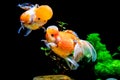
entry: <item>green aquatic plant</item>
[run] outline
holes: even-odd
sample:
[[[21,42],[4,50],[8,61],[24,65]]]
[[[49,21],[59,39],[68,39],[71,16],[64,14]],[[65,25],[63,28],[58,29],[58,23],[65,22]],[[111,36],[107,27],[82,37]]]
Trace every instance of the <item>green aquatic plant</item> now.
[[[105,76],[103,77],[108,76],[120,76],[120,60],[111,58],[119,53],[112,55],[111,55],[110,51],[107,50],[106,45],[101,42],[100,35],[99,33],[92,33],[87,36],[87,40],[95,47],[97,53],[97,57],[96,66],[95,64],[94,69],[96,76],[102,77]],[[118,48],[118,52],[120,49],[120,45]]]
[[[106,45],[102,43],[100,37],[99,38],[100,34],[98,33],[92,33],[88,35],[87,36],[87,41],[89,41],[94,47],[96,51],[98,56],[97,57],[97,61],[105,61],[111,59],[112,59],[112,57],[110,53],[111,52],[107,50]]]
[[[117,51],[112,54],[112,57],[115,59],[120,59],[120,46],[118,46],[117,49]]]
[[[45,51],[45,55],[48,56],[50,53],[50,48],[46,47],[40,47],[41,50]]]
[[[120,60],[109,60],[107,61],[101,62],[97,62],[97,64],[95,66],[95,72],[97,76],[120,76]]]
[[[69,24],[66,23],[61,21],[57,21],[59,27],[63,29],[64,30],[67,28],[65,26]]]
[[[119,52],[120,50],[120,46],[119,45],[117,49],[118,49]]]

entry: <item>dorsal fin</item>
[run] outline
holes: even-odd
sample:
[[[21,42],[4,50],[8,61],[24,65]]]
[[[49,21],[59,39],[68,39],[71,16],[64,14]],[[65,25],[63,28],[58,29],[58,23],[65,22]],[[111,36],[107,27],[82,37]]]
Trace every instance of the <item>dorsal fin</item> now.
[[[63,32],[66,32],[72,34],[77,37],[79,38],[76,32],[72,30],[66,30]]]

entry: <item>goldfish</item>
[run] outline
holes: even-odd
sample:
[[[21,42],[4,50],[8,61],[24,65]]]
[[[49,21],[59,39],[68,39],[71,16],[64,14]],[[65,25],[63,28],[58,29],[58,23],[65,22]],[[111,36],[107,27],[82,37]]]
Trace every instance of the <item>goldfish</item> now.
[[[80,39],[77,34],[77,33],[72,30],[69,30],[59,31],[58,27],[54,25],[50,25],[52,26],[48,26],[46,30],[45,38],[46,39],[41,41],[44,41],[46,46],[49,48],[56,54],[60,57],[64,59],[67,63],[67,64],[71,70],[76,70],[79,66],[78,62],[82,60],[85,57],[87,57],[89,63],[92,59],[92,62],[95,62],[96,60],[97,54],[93,46],[88,41]]]
[[[22,9],[27,10],[20,15],[20,20],[21,26],[18,31],[19,34],[21,30],[26,28],[27,30],[26,34],[23,36],[28,36],[31,32],[32,30],[36,30],[42,28],[44,29],[43,25],[45,25],[48,21],[49,20],[52,18],[53,14],[53,12],[52,8],[48,5],[40,5],[40,6],[37,4],[34,5],[29,3],[24,3],[22,4],[18,4],[18,8],[19,7]]]

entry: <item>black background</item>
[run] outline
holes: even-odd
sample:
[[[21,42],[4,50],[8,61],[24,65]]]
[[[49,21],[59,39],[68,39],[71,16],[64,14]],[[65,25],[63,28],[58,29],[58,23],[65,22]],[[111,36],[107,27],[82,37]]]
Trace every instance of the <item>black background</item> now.
[[[120,28],[119,21],[119,15],[118,2],[113,2],[107,1],[109,2],[104,2],[96,1],[98,2],[85,1],[85,2],[74,0],[50,0],[16,0],[15,9],[15,16],[16,14],[15,23],[16,23],[15,28],[16,36],[15,34],[16,45],[15,50],[17,51],[15,55],[15,57],[17,61],[15,64],[17,66],[16,71],[22,73],[18,76],[20,77],[29,75],[28,76],[31,80],[34,76],[43,75],[52,74],[52,73],[53,63],[49,63],[49,61],[48,57],[45,56],[43,51],[40,50],[40,47],[45,45],[39,40],[44,39],[44,34],[43,29],[35,30],[37,31],[32,31],[29,36],[25,37],[24,38],[23,34],[17,34],[17,30],[19,29],[20,25],[19,16],[25,11],[16,6],[18,5],[16,4],[28,2],[35,4],[40,4],[38,5],[46,4],[52,7],[53,11],[53,15],[52,19],[48,21],[48,23],[44,25],[46,29],[48,25],[55,25],[56,23],[56,21],[62,21],[67,23],[69,24],[65,27],[68,29],[71,29],[75,31],[81,39],[86,39],[88,34],[93,33],[99,33],[100,35],[101,41],[104,45],[105,43],[108,50],[109,50],[111,54],[117,51],[117,47],[120,46],[120,31],[119,26]],[[93,79],[91,78],[95,76],[87,69],[83,71],[71,74],[72,76],[76,76],[78,77],[74,77],[77,78],[79,77],[80,80],[81,78],[88,79]]]

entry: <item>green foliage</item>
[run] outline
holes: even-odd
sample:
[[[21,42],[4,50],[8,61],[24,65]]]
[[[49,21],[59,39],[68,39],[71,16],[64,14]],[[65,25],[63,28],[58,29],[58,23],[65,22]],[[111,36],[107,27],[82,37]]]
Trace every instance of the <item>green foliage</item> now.
[[[120,60],[110,60],[102,62],[97,62],[97,64],[95,66],[95,71],[96,75],[109,76],[116,76],[116,75],[120,76]]]
[[[115,58],[120,59],[120,47],[119,45],[116,52],[112,54],[112,57]]]
[[[112,64],[114,71],[115,69],[115,74],[120,76],[120,60],[113,60]]]
[[[101,40],[99,36],[99,33],[92,33],[87,36],[87,41],[89,41],[94,47],[97,53],[97,61],[95,62],[97,62],[94,68],[95,74],[99,77],[111,76],[109,77],[114,76],[120,76],[120,60],[116,60],[112,58],[114,56],[118,54],[119,53],[117,53],[113,55],[110,54],[110,51],[108,51],[105,44],[101,43]],[[120,46],[118,46],[118,51],[120,51]]]
[[[110,55],[109,51],[99,51],[97,55],[97,61],[101,62],[109,60],[113,59],[112,58],[111,53]]]
[[[41,47],[41,50],[46,50],[44,51],[49,50],[51,49],[46,47]]]
[[[120,50],[120,46],[119,45],[117,49],[118,49],[119,52]]]
[[[41,50],[45,51],[45,55],[48,56],[50,53],[50,48],[46,47],[40,47]]]
[[[107,61],[103,62],[98,62],[95,66],[95,71],[97,76],[98,74],[101,75],[101,74],[105,76],[114,74],[114,69],[111,68],[113,68],[111,64],[113,62],[111,61]]]
[[[67,23],[60,21],[56,21],[58,22],[58,26],[64,30],[67,28],[63,26],[68,25]]]
[[[98,33],[93,33],[88,35],[87,34],[87,39],[95,48],[97,52],[102,51],[106,51],[107,49],[106,50],[106,45],[101,43],[101,40]]]
[[[106,49],[106,45],[101,43],[101,40],[98,33],[91,33],[93,34],[89,34],[87,37],[87,41],[88,41],[93,45],[96,50],[97,54],[97,61],[105,61],[111,59],[112,59],[112,57],[108,50]]]

